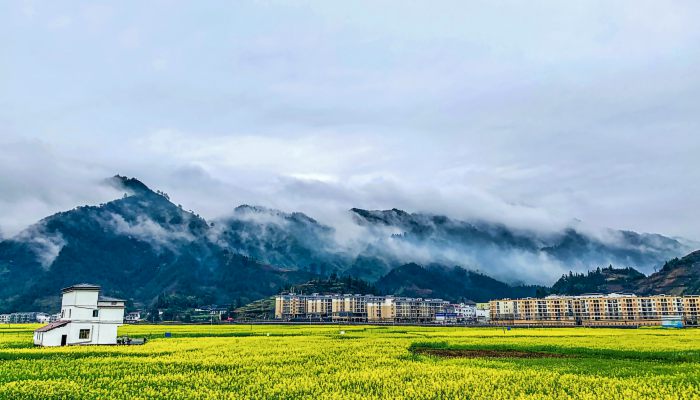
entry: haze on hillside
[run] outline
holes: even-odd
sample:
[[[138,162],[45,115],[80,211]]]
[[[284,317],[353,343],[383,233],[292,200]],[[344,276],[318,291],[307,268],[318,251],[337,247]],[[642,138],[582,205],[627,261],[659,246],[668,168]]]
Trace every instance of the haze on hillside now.
[[[388,210],[394,208],[472,221],[482,220],[545,233],[572,227],[598,236],[604,227],[685,237],[684,242],[699,240],[700,151],[700,47],[699,5],[689,2],[482,3],[446,2],[203,2],[36,3],[30,1],[0,3],[0,83],[0,235],[9,238],[45,216],[83,204],[100,204],[122,194],[100,182],[116,173],[137,177],[170,195],[173,201],[210,219],[227,217],[240,204],[259,205],[288,212],[301,211],[351,237],[348,209]]]

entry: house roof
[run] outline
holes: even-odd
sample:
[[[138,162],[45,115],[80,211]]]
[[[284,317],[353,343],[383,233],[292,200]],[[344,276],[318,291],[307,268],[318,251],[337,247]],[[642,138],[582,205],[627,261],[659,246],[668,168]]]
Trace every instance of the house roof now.
[[[106,296],[99,296],[98,299],[98,301],[111,302],[123,302],[126,300],[117,298]]]
[[[81,284],[76,284],[62,289],[62,293],[65,293],[70,291],[79,290],[99,290],[102,288],[98,285],[97,285],[86,283],[79,283]]]
[[[46,332],[66,325],[70,323],[70,321],[57,321],[36,329],[35,332]]]

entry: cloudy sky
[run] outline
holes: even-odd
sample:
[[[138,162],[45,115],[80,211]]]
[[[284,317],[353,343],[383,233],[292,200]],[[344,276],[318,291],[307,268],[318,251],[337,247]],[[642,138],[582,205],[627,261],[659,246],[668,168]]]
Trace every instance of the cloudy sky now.
[[[663,1],[497,2],[491,1],[255,2],[175,2],[171,1],[43,2],[1,0],[0,13],[0,230],[6,237],[52,212],[111,199],[117,195],[97,182],[116,173],[137,177],[152,187],[168,192],[174,201],[207,217],[225,215],[241,202],[306,212],[323,220],[348,207],[391,208],[442,213],[460,218],[482,218],[545,231],[576,223],[700,238],[700,2]]]

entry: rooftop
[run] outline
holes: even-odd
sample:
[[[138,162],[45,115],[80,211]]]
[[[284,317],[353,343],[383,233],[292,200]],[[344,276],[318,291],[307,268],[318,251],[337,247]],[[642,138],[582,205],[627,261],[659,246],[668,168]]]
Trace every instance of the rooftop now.
[[[36,329],[35,332],[46,332],[66,325],[71,322],[69,321],[57,321]]]
[[[99,296],[98,299],[98,301],[109,302],[123,302],[126,300],[117,298],[106,296]]]
[[[62,293],[65,293],[70,291],[79,290],[98,290],[98,291],[102,288],[98,285],[97,285],[86,283],[79,283],[81,284],[76,284],[62,289]]]

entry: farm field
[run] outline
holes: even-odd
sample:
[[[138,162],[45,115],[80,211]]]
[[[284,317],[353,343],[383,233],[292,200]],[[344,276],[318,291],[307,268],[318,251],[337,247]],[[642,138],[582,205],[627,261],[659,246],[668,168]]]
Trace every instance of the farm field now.
[[[700,399],[700,329],[664,330],[659,328],[621,329],[562,328],[558,329],[445,328],[431,327],[342,326],[178,325],[137,325],[120,327],[120,335],[152,338],[144,346],[116,346],[36,348],[32,345],[32,331],[37,325],[0,326],[0,399],[241,399],[333,399],[388,398],[425,399],[511,399],[515,398]],[[172,337],[164,338],[166,330]]]

